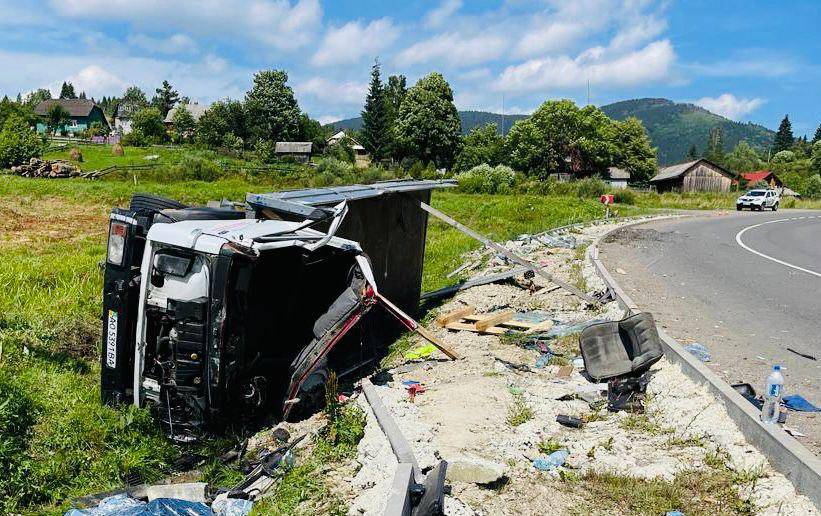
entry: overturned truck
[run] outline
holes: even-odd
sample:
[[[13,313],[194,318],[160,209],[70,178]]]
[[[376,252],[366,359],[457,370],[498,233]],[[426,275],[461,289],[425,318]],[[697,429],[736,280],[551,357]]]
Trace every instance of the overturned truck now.
[[[411,317],[419,303],[428,214],[419,209],[419,202],[428,202],[433,188],[452,186],[448,181],[394,181],[375,184],[247,195],[245,209],[189,207],[170,200],[147,195],[135,195],[128,209],[114,208],[111,213],[104,284],[101,392],[104,403],[115,405],[125,403],[151,407],[173,438],[183,441],[259,416],[299,417],[315,409],[324,395],[324,384],[330,370],[342,377],[362,371],[385,355],[388,346],[405,327],[414,328]],[[370,310],[380,304],[386,310]]]

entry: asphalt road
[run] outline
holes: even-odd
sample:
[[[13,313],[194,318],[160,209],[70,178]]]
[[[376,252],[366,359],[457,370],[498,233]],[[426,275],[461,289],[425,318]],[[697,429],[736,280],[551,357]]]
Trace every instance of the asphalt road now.
[[[799,393],[816,405],[821,405],[821,211],[782,210],[777,212],[708,213],[676,220],[654,222],[622,230],[601,244],[601,258],[616,279],[642,308],[652,312],[661,326],[683,343],[700,342],[710,349],[713,360],[707,364],[730,383],[750,382],[760,393],[765,378],[773,364],[783,365],[787,394]],[[790,412],[787,425],[798,429],[808,437],[798,439],[821,456],[821,414]],[[787,347],[818,358],[814,361],[788,351]]]

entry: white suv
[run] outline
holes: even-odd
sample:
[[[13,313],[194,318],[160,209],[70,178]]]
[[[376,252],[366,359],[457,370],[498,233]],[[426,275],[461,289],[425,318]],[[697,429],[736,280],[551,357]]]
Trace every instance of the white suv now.
[[[770,208],[773,212],[778,209],[780,201],[780,194],[775,190],[756,189],[749,191],[737,199],[736,207],[739,212],[744,208],[749,208],[752,210],[758,210],[762,211],[766,208]]]

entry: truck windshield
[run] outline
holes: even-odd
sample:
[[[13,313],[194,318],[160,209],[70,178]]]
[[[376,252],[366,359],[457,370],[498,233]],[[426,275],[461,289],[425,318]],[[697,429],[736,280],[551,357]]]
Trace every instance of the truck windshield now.
[[[753,190],[755,191],[751,191],[746,194],[748,196],[764,196],[766,192],[758,190]]]

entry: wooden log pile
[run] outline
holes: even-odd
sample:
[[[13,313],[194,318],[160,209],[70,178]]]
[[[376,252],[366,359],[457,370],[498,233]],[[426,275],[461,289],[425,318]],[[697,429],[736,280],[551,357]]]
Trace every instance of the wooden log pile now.
[[[82,171],[76,166],[67,161],[61,160],[44,160],[37,158],[31,158],[29,163],[11,167],[12,172],[23,177],[44,178],[64,178],[80,176]]]

